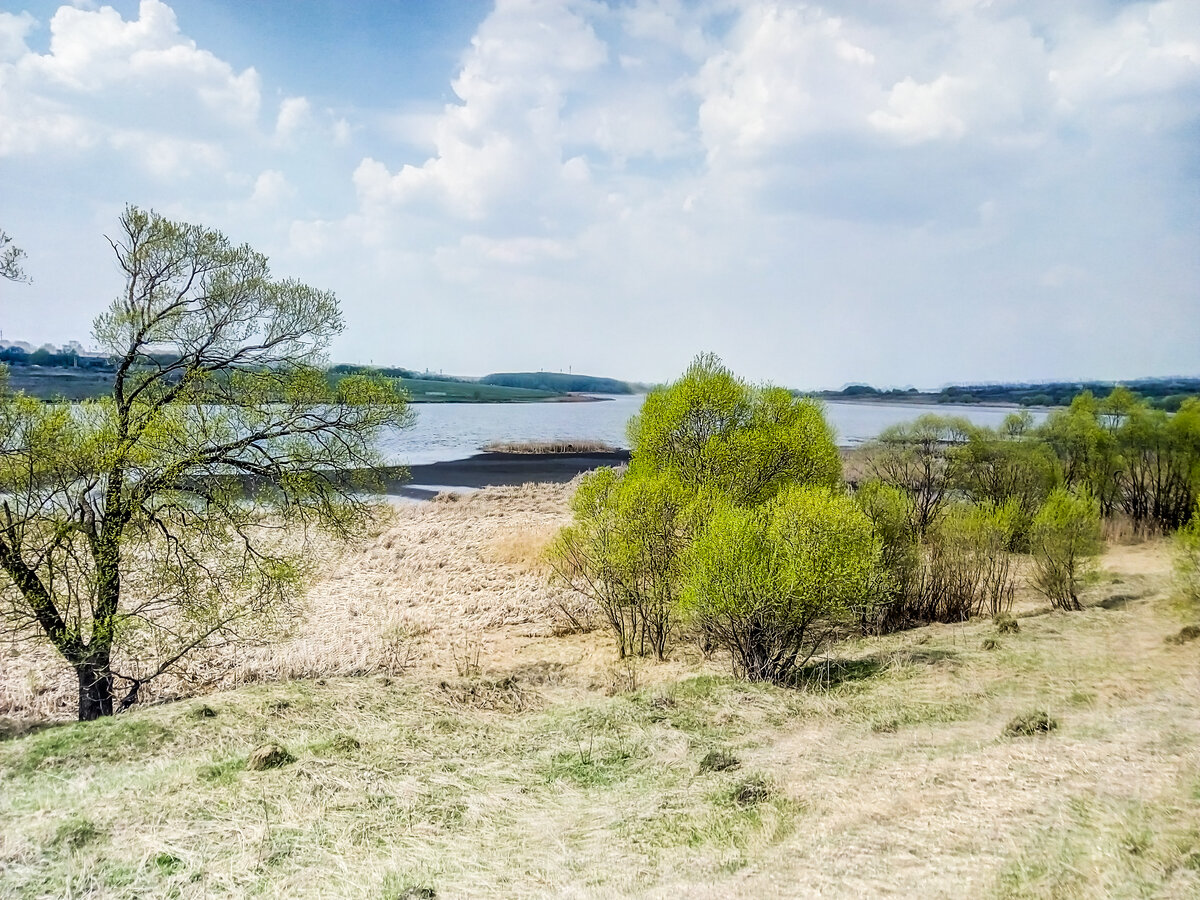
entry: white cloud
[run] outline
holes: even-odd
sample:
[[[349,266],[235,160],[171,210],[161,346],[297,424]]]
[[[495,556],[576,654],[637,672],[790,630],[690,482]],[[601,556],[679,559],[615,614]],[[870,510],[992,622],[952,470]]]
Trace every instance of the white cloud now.
[[[311,118],[311,108],[308,100],[303,97],[287,97],[281,103],[276,122],[275,132],[278,139],[286,141],[293,137],[299,130],[307,125]]]
[[[73,229],[94,238],[130,198],[189,220],[208,222],[271,253],[276,269],[340,291],[351,325],[342,355],[464,371],[556,363],[651,378],[671,376],[697,349],[714,348],[749,374],[806,386],[862,379],[938,383],[949,378],[1105,374],[1114,350],[1142,340],[1170,368],[1185,368],[1199,339],[1194,132],[1200,124],[1200,3],[1189,0],[1052,4],[1023,0],[807,4],[761,0],[500,0],[464,46],[440,49],[459,66],[441,88],[415,97],[404,82],[271,84],[265,105],[258,68],[236,68],[183,33],[168,5],[148,0],[128,22],[109,8],[59,10],[44,53],[29,16],[0,14],[0,151],[7,173],[5,211],[46,227],[25,241],[33,262],[54,254],[62,213],[44,213],[48,185],[70,201]],[[53,280],[76,267],[60,264],[25,292],[45,299],[83,295],[109,270],[80,269],[81,288]],[[329,66],[365,49],[330,46]],[[1087,321],[1088,343],[1063,341]],[[277,55],[253,60],[270,79]]]
[[[251,203],[260,207],[270,207],[294,196],[297,192],[282,172],[278,170],[265,170],[257,177],[251,197]]]
[[[895,137],[906,144],[931,140],[960,138],[965,130],[965,123],[954,113],[966,86],[961,80],[945,75],[927,84],[918,84],[909,77],[894,85],[889,94],[887,111],[881,110],[870,113],[868,121],[880,130]]]
[[[208,149],[219,134],[244,134],[255,129],[260,105],[260,79],[253,67],[239,72],[180,33],[174,12],[159,0],[141,0],[137,19],[126,21],[110,6],[92,10],[62,5],[51,19],[49,53],[38,54],[13,38],[29,25],[10,16],[0,20],[6,59],[0,66],[0,155],[78,151],[89,147],[110,146],[133,150],[157,178],[168,174],[173,163],[216,158]],[[139,147],[135,135],[146,140]]]
[[[0,11],[0,62],[16,59],[29,52],[24,39],[36,23],[35,19],[27,12],[15,14]]]
[[[532,0],[501,0],[474,37],[452,89],[462,102],[447,107],[434,125],[432,139],[437,154],[419,165],[404,165],[393,175],[377,160],[365,158],[354,174],[355,184],[364,203],[423,204],[470,220],[482,220],[501,203],[545,192],[563,181],[561,113],[572,85],[607,62],[607,49],[575,4]]]

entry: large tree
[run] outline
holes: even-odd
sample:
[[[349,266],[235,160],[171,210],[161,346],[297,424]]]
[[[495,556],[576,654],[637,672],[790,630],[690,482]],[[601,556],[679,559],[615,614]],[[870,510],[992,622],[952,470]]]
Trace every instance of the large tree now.
[[[5,393],[0,408],[0,584],[6,623],[20,634],[48,639],[79,676],[79,719],[94,719],[135,702],[140,686],[177,666],[192,650],[250,638],[291,612],[306,582],[306,548],[316,536],[352,537],[370,519],[367,478],[380,464],[374,442],[381,429],[406,425],[411,417],[402,390],[389,380],[355,375],[332,384],[322,367],[327,344],[344,326],[334,294],[271,276],[265,256],[214,231],[130,207],[111,245],[125,282],[120,295],[95,322],[94,338],[115,362],[112,396],[71,406]]]

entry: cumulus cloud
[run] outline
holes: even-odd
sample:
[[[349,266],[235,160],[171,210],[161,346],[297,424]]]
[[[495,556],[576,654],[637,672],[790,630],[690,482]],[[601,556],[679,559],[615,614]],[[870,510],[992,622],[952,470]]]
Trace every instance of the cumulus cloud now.
[[[293,137],[298,131],[309,123],[311,116],[311,107],[309,101],[303,97],[288,97],[281,102],[276,122],[275,131],[276,137],[286,141]]]
[[[9,155],[49,152],[76,152],[97,145],[132,151],[156,177],[168,175],[174,164],[184,173],[194,166],[220,163],[220,153],[213,147],[221,138],[255,129],[261,101],[260,77],[252,67],[240,72],[181,34],[173,10],[160,0],[141,0],[136,19],[126,20],[111,6],[92,10],[63,5],[51,18],[49,50],[44,54],[31,51],[21,39],[29,19],[5,15],[0,21],[0,43],[4,50],[0,67],[0,154]]]
[[[273,206],[284,200],[295,196],[296,191],[282,172],[277,170],[265,170],[256,178],[251,198],[251,203],[261,207],[268,207]]]
[[[530,365],[573,366],[666,378],[697,349],[716,349],[749,374],[808,386],[856,379],[910,382],[1005,376],[1137,374],[1160,363],[1122,374],[1105,369],[1132,340],[1155,344],[1165,367],[1193,359],[1200,328],[1194,309],[1200,269],[1194,133],[1200,122],[1200,5],[1192,0],[1040,2],[1029,0],[806,4],[771,0],[498,0],[463,46],[446,50],[459,61],[440,94],[410,96],[402,84],[363,83],[313,105],[299,85],[271,84],[266,103],[257,68],[238,69],[184,34],[166,2],[143,0],[134,19],[108,9],[61,8],[49,22],[49,48],[34,51],[30,16],[0,13],[0,153],[6,165],[61,181],[108,212],[133,194],[166,198],[179,215],[252,230],[283,263],[344,293],[351,321],[371,321],[344,355],[473,371]],[[449,323],[456,337],[430,360],[428,337]],[[1129,316],[1130,297],[1154,315]]]
[[[452,87],[461,102],[446,107],[429,137],[437,153],[422,163],[404,165],[393,175],[377,160],[365,158],[353,177],[363,203],[423,204],[468,219],[483,219],[500,203],[517,198],[527,199],[551,191],[565,179],[561,145],[562,113],[570,88],[605,63],[609,52],[581,11],[585,4],[530,0],[500,0],[492,14],[480,25]]]

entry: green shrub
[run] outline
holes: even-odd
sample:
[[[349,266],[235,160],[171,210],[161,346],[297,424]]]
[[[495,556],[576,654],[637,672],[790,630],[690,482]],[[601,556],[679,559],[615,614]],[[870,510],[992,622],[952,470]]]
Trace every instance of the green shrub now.
[[[919,577],[922,563],[922,553],[912,523],[912,502],[906,493],[898,488],[876,480],[862,484],[855,493],[855,500],[870,521],[881,548],[879,567],[883,576],[880,586],[881,600],[872,619],[863,623],[868,629],[889,632],[909,624],[904,600],[911,594]]]
[[[1175,568],[1177,584],[1180,592],[1185,599],[1196,604],[1200,604],[1200,507],[1196,508],[1189,523],[1176,533],[1173,540],[1175,555]]]
[[[689,494],[674,479],[641,471],[620,472],[604,467],[585,476],[572,499],[573,524],[562,530],[549,550],[549,563],[559,579],[594,602],[616,636],[619,656],[652,654],[663,659],[671,630],[680,571],[680,558],[692,531]]]
[[[905,492],[912,502],[909,508],[912,531],[921,538],[937,523],[951,498],[957,478],[955,446],[964,442],[971,426],[963,419],[926,414],[911,422],[888,427],[867,448],[867,464],[875,479]]]
[[[753,509],[728,504],[715,510],[689,550],[681,601],[684,612],[713,642],[731,655],[735,673],[750,680],[784,681],[842,627],[861,618],[872,603],[881,550],[868,519],[852,500],[822,488],[805,487],[786,490],[769,503]]]
[[[1030,532],[1030,547],[1033,560],[1033,586],[1050,599],[1055,608],[1074,611],[1081,608],[1077,593],[1090,572],[1093,560],[1103,550],[1099,504],[1089,495],[1076,495],[1061,487],[1052,492],[1035,517]]]
[[[916,560],[900,590],[893,589],[887,608],[879,620],[890,630],[925,622],[960,622],[981,614],[1002,615],[1010,609],[1015,589],[1015,574],[1009,549],[1020,515],[1018,504],[1012,500],[1003,504],[959,502],[948,507],[927,534],[924,545],[916,549]]]
[[[971,427],[967,442],[954,450],[956,483],[965,495],[976,502],[998,505],[1013,504],[1014,514],[1010,550],[1023,551],[1028,548],[1028,534],[1034,515],[1061,479],[1058,461],[1049,445],[1032,433],[1029,413],[1011,414],[1001,430],[978,427]]]
[[[799,484],[839,485],[842,476],[841,463],[832,432],[817,401],[796,398],[783,388],[756,388],[735,377],[714,355],[698,355],[680,380],[649,394],[640,413],[628,424],[633,468],[670,476],[694,494],[717,493],[737,505],[753,505],[768,499],[785,486]]]

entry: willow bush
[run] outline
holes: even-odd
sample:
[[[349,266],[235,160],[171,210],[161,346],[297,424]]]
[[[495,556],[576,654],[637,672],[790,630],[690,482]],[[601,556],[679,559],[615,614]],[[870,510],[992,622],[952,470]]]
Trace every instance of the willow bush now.
[[[836,633],[866,617],[877,596],[877,567],[882,549],[869,520],[850,498],[823,487],[792,487],[758,507],[722,506],[711,515],[689,550],[680,608],[715,644],[729,653],[736,673],[752,681],[785,681]]]
[[[1055,609],[1080,610],[1079,591],[1090,572],[1093,561],[1103,548],[1099,502],[1095,498],[1060,488],[1053,492],[1034,518],[1030,535],[1033,564],[1032,585],[1050,599]]]
[[[550,563],[558,578],[591,601],[614,632],[620,654],[665,656],[680,606],[680,596],[696,558],[688,550],[699,533],[708,533],[712,522],[760,509],[780,494],[800,486],[818,486],[830,492],[841,486],[841,460],[820,405],[778,388],[753,386],[731,374],[712,354],[697,357],[679,380],[649,395],[640,414],[630,421],[631,462],[625,470],[601,469],[584,477],[572,502],[573,523],[562,531],[550,550]],[[708,618],[691,617],[707,646],[719,642],[706,631]]]

